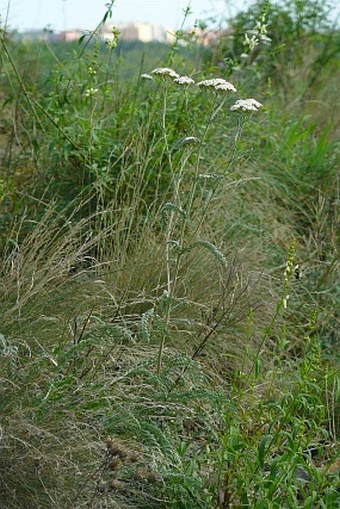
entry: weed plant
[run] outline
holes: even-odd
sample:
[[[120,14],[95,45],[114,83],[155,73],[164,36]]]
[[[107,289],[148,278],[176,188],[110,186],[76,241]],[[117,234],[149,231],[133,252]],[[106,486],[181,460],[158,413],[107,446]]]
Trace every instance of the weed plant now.
[[[129,78],[117,31],[109,47],[100,43],[100,25],[110,17],[114,2],[109,3],[101,24],[74,46],[38,48],[55,61],[35,59],[34,77],[28,76],[23,62],[33,49],[13,41],[3,29],[1,59],[2,81],[0,207],[1,234],[0,313],[1,422],[0,433],[0,509],[58,508],[169,508],[336,509],[339,505],[339,300],[338,211],[339,197],[336,93],[338,33],[319,16],[309,17],[316,3],[305,1],[273,6],[261,1],[234,20],[233,56],[227,39],[220,38],[220,45],[204,53],[182,30],[157,64],[158,51],[142,59]],[[190,45],[181,50],[181,38]]]

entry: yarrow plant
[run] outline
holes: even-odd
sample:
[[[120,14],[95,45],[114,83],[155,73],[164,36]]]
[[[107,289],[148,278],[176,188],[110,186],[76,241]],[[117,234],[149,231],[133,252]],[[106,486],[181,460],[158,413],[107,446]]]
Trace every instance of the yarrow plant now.
[[[205,201],[200,220],[201,225],[206,216],[212,196],[217,189],[221,176],[208,173],[201,173],[202,152],[206,146],[207,135],[213,122],[228,100],[229,96],[237,92],[236,86],[222,78],[205,79],[196,83],[192,77],[179,75],[174,69],[167,67],[159,67],[152,70],[150,74],[141,75],[145,79],[152,79],[157,76],[163,79],[162,90],[163,99],[162,118],[162,125],[164,152],[166,154],[172,182],[172,201],[167,202],[161,210],[166,221],[165,250],[166,282],[166,290],[162,298],[162,305],[156,306],[153,311],[153,316],[162,323],[162,334],[160,339],[156,371],[160,375],[165,342],[169,337],[170,321],[176,295],[176,288],[183,255],[199,246],[208,250],[224,267],[228,264],[223,255],[215,245],[206,240],[196,239],[197,229],[188,237],[187,227],[192,215],[198,187],[203,182],[204,186],[208,180],[212,188],[209,198]],[[202,127],[202,136],[199,138],[195,136],[184,136],[177,146],[192,146],[183,154],[179,167],[174,168],[173,152],[170,148],[167,121],[168,101],[171,97],[168,85],[169,79],[175,84],[183,87],[183,93],[188,101],[188,91],[197,89],[216,92],[211,96],[209,103],[208,117]],[[230,110],[258,111],[263,105],[254,99],[238,100]],[[193,183],[189,191],[182,189],[185,173],[185,169],[190,157],[193,162],[192,171]],[[239,123],[235,139],[234,154],[246,118],[244,117],[243,122]],[[196,145],[197,151],[193,152]],[[222,98],[220,92],[224,92]]]

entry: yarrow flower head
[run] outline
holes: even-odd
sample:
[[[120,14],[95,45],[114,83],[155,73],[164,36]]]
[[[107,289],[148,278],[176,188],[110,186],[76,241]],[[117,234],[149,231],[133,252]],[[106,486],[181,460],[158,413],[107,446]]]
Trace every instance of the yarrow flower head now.
[[[196,85],[199,87],[211,88],[217,91],[227,91],[236,92],[236,88],[232,84],[221,78],[213,78],[215,79],[210,79],[201,81]]]
[[[195,81],[191,78],[187,76],[181,76],[179,77],[174,79],[174,83],[181,85],[190,85],[195,83]]]
[[[239,111],[237,110],[246,111],[253,111],[257,112],[263,105],[259,102],[252,98],[248,99],[241,99],[237,101],[236,102],[230,109],[232,111]]]
[[[236,88],[230,83],[226,81],[225,83],[222,83],[215,86],[215,90],[220,91],[225,91],[236,92]]]
[[[156,68],[150,72],[152,73],[150,74],[156,74],[154,75],[169,77],[175,79],[180,78],[179,74],[174,71],[173,69],[169,68]]]
[[[198,82],[197,85],[199,87],[214,87],[227,81],[221,78],[212,78],[214,79],[209,79]]]

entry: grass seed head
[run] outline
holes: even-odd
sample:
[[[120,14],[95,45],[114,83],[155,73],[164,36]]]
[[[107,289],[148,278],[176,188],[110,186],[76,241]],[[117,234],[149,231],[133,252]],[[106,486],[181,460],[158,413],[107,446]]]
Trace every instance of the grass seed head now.
[[[123,462],[128,456],[129,456],[130,452],[129,448],[124,444],[122,442],[116,441],[110,438],[107,441],[107,448],[110,455],[119,457]]]
[[[125,485],[123,482],[116,479],[112,479],[110,483],[110,489],[114,491],[121,492],[125,490]]]
[[[138,453],[133,451],[133,452],[130,453],[129,458],[128,458],[131,463],[137,463],[140,459],[139,455],[138,454]]]
[[[110,470],[116,470],[120,469],[120,468],[123,464],[121,459],[119,458],[115,458],[110,462],[108,466]]]

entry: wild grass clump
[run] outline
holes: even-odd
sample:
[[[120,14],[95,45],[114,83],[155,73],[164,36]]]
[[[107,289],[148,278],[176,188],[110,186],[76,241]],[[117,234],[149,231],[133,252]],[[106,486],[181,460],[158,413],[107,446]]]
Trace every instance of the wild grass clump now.
[[[37,62],[37,87],[21,67],[20,46],[2,33],[2,70],[8,81],[2,92],[4,105],[1,115],[5,141],[1,155],[6,172],[0,176],[1,263],[0,284],[1,460],[0,507],[5,509],[50,508],[232,508],[337,508],[339,503],[338,474],[339,403],[338,350],[338,145],[335,134],[338,127],[331,81],[313,81],[316,62],[323,58],[322,76],[338,71],[335,60],[337,35],[328,27],[301,22],[292,7],[257,3],[240,33],[240,16],[234,22],[234,61],[223,44],[211,51],[211,60],[186,61],[180,49],[181,31],[161,62],[153,68],[146,59],[132,78],[120,73],[125,61],[116,51],[118,32],[109,47],[101,45],[98,26],[69,57],[56,58],[53,69]],[[286,47],[276,38],[276,23],[284,23]],[[295,52],[294,36],[299,35],[299,56]],[[304,2],[304,13],[310,12],[313,2]],[[103,20],[110,16],[112,1]],[[241,44],[247,55],[239,55]]]

